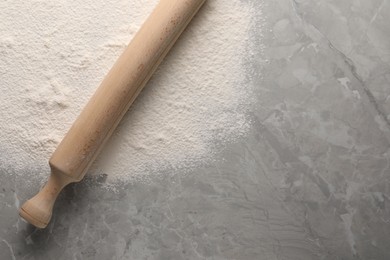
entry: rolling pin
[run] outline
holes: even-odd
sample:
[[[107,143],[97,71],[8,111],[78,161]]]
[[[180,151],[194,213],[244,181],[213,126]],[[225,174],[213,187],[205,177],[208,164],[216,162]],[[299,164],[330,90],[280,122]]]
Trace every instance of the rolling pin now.
[[[91,165],[110,136],[139,93],[151,77],[153,73],[194,16],[206,0],[160,0],[157,6],[119,58],[80,114],[49,160],[51,173],[47,182],[38,194],[23,204],[19,212],[20,216],[38,228],[45,228],[50,221],[55,200],[62,189],[70,183],[81,181]]]

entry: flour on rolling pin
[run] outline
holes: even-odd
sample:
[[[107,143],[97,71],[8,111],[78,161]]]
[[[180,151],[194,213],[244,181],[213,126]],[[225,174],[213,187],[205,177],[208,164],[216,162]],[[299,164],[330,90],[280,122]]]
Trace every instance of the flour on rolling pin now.
[[[42,172],[42,178],[47,176],[47,160],[97,86],[145,19],[157,4],[157,0],[144,1],[120,0],[114,5],[102,0],[92,1],[78,1],[56,3],[48,1],[15,3],[1,2],[0,7],[4,14],[0,16],[0,70],[4,72],[0,76],[0,116],[3,120],[0,125],[1,154],[8,154],[7,161],[1,162],[4,167],[15,167],[20,170],[27,165],[37,165],[36,173]],[[145,178],[171,168],[191,168],[210,161],[216,152],[214,142],[230,142],[245,134],[249,127],[246,113],[251,103],[251,88],[243,83],[245,76],[243,62],[248,56],[246,52],[249,43],[248,32],[252,15],[249,4],[239,0],[209,0],[198,17],[186,31],[132,107],[92,168],[89,173],[105,173],[112,179]]]

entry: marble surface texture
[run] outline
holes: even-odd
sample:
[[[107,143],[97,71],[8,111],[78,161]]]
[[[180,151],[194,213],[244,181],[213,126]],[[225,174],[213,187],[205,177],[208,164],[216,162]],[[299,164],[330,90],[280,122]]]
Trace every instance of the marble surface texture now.
[[[0,165],[0,259],[202,259],[258,259],[262,260],[349,259],[378,260],[390,259],[390,6],[390,0],[243,0],[252,6],[258,14],[252,24],[251,34],[253,55],[248,62],[248,84],[254,84],[257,104],[250,115],[254,124],[248,136],[222,150],[217,161],[185,175],[175,173],[166,179],[159,178],[146,183],[122,183],[115,192],[106,188],[104,176],[88,177],[83,182],[69,186],[61,196],[55,208],[53,220],[46,230],[37,230],[19,219],[17,213],[19,202],[28,199],[41,183],[27,186],[25,180]],[[196,19],[202,19],[201,11]]]

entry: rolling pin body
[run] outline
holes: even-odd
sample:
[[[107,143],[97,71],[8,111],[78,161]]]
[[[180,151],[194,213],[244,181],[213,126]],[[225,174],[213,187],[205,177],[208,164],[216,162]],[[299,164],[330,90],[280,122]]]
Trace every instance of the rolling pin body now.
[[[20,215],[32,224],[40,228],[46,227],[50,220],[53,207],[56,198],[63,187],[70,183],[81,181],[88,169],[128,109],[180,35],[206,0],[160,0],[157,6],[123,53],[119,58],[79,116],[53,154],[49,161],[51,172],[48,182],[38,194],[23,205],[20,211]]]

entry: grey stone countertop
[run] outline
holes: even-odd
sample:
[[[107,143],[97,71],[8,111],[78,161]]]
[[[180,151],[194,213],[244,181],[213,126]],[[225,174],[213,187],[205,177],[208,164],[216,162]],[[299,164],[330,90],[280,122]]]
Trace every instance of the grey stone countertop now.
[[[255,86],[257,103],[250,115],[253,125],[250,135],[220,151],[220,159],[209,165],[195,169],[193,174],[174,174],[167,178],[152,180],[148,183],[124,183],[114,192],[104,187],[104,177],[87,177],[83,182],[66,187],[55,207],[53,220],[47,229],[37,230],[19,219],[17,212],[20,202],[32,196],[41,183],[37,182],[34,189],[26,186],[24,181],[0,165],[0,259],[239,259],[284,259],[288,260],[323,259],[390,259],[390,38],[390,0],[245,0],[259,12],[252,24],[253,56],[248,63],[248,84]],[[202,19],[202,13],[195,19]]]

